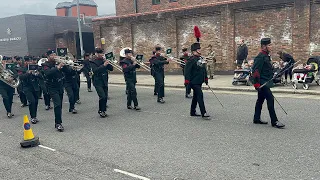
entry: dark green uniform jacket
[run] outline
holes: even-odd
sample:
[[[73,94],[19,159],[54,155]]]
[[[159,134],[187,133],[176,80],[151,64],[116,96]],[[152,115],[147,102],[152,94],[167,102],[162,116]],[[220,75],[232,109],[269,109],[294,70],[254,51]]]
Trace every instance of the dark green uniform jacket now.
[[[191,56],[187,63],[185,67],[185,83],[188,84],[200,85],[208,81],[206,67],[203,60],[201,60],[200,56]]]
[[[25,67],[20,67],[19,69],[18,67],[18,72],[19,78],[23,85],[22,86],[22,90],[23,92],[27,91],[31,92],[34,91],[40,91],[39,84],[40,73],[39,75],[34,75],[30,73],[27,73],[27,68]]]
[[[103,59],[96,59],[92,61],[90,61],[90,63],[93,73],[93,78],[92,76],[93,81],[93,85],[95,86],[99,86],[103,87],[104,86],[108,86],[108,71],[113,71],[113,66],[110,64],[109,64],[106,66],[104,66],[104,62]]]
[[[166,61],[167,59],[162,56],[153,56],[150,61],[151,65],[152,63],[152,68],[153,72],[157,74],[157,73],[164,74],[164,66],[165,64],[169,64],[170,63]]]
[[[273,78],[273,69],[271,60],[270,56],[267,52],[261,51],[258,55],[254,60],[254,63],[252,68],[253,76],[253,81],[254,87],[258,88],[259,87],[263,84],[267,82]],[[273,81],[269,81],[271,82],[266,85],[268,87],[272,87],[273,85]]]
[[[56,93],[63,94],[63,87],[64,77],[63,70],[68,67],[64,66],[60,70],[56,67],[56,63],[53,61],[47,61],[46,63],[42,64],[44,71],[46,85],[47,87],[49,92],[51,93],[55,92]]]
[[[140,68],[140,65],[136,64],[137,65],[133,65],[133,63],[131,59],[128,59],[126,58],[120,62],[120,64],[123,69],[124,77],[125,77],[125,81],[128,81],[136,83],[137,82],[136,77],[136,68]]]

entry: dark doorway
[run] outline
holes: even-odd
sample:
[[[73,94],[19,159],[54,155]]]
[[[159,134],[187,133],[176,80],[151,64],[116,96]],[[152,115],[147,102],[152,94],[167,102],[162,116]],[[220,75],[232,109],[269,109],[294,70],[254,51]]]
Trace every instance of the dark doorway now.
[[[93,33],[88,32],[84,32],[82,33],[83,45],[84,53],[93,53],[95,52],[94,41]],[[77,31],[76,36],[76,44],[77,54],[77,58],[79,59],[81,58],[80,41],[79,37],[79,33]]]

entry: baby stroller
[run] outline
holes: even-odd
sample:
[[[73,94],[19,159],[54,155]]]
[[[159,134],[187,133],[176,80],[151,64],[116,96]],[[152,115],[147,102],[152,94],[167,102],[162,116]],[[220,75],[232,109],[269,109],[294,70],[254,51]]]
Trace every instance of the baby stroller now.
[[[273,82],[275,84],[281,83],[280,84],[284,85],[285,84],[283,76],[282,76],[284,72],[284,68],[282,69],[279,62],[275,62],[271,65],[273,65],[273,71],[275,79],[274,77]]]
[[[251,70],[249,69],[237,69],[235,70],[234,71],[234,79],[233,77],[232,85],[237,85],[239,82],[244,83],[248,86],[252,86],[252,84],[250,80],[249,79],[250,75],[251,77]]]
[[[307,90],[308,88],[309,90],[309,84],[313,82],[314,80],[319,86],[320,84],[320,80],[318,76],[317,78],[317,74],[319,70],[320,58],[319,56],[313,56],[315,57],[310,57],[307,62],[307,64],[305,67],[293,70],[294,75],[292,85],[294,89],[297,89],[297,85],[298,83],[302,83],[303,85],[303,89]]]

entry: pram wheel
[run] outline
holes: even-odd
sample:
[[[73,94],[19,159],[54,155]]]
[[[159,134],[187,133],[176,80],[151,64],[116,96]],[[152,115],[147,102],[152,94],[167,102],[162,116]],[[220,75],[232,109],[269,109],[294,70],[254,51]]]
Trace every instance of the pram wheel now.
[[[309,84],[304,83],[303,85],[303,89],[308,90],[309,86]]]
[[[294,89],[298,89],[297,86],[298,85],[294,82],[292,82],[292,86]]]
[[[237,81],[233,81],[232,84],[233,85],[237,85],[239,83]]]

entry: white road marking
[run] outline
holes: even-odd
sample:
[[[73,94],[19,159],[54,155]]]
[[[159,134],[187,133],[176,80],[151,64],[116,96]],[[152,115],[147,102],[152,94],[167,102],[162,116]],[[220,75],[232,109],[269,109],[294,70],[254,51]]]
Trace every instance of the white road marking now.
[[[39,145],[39,147],[53,151],[57,151],[56,150],[42,145]]]
[[[1,131],[0,134],[2,133]]]
[[[143,180],[149,180],[151,179],[141,176],[131,173],[117,169],[114,169],[115,172],[121,173],[126,175],[132,177]]]

